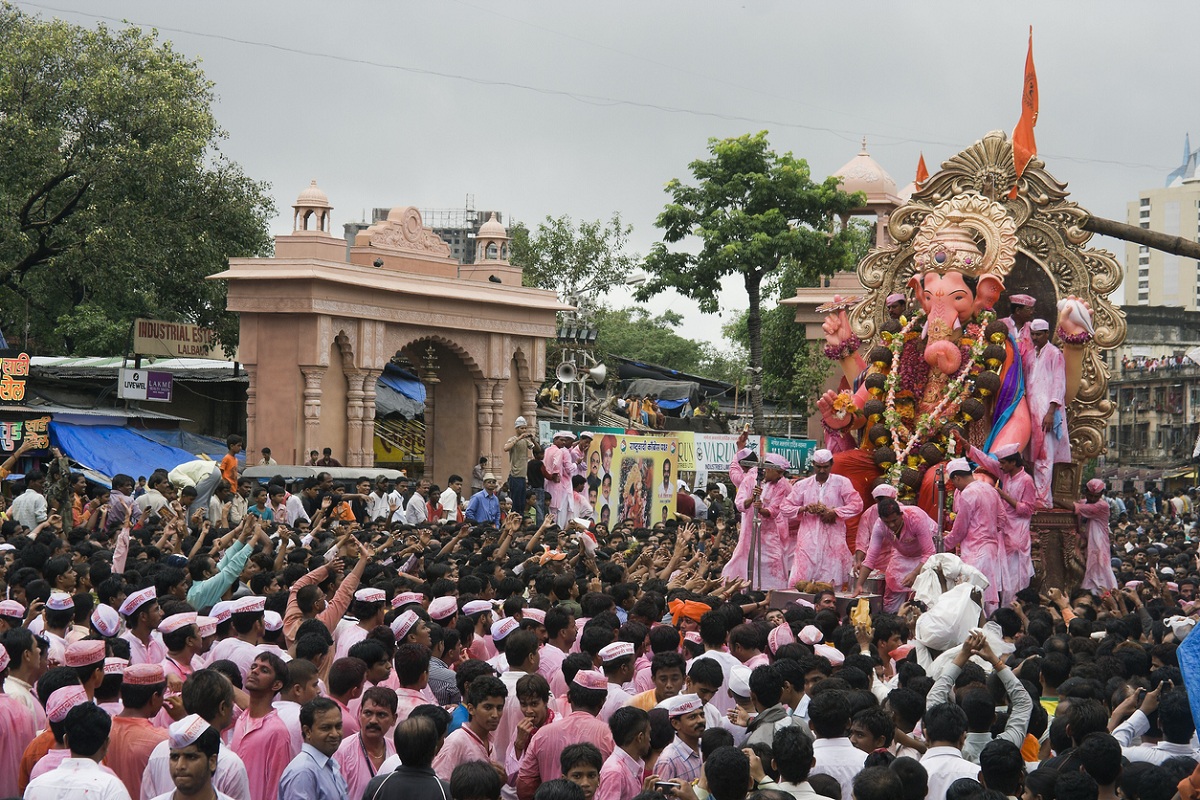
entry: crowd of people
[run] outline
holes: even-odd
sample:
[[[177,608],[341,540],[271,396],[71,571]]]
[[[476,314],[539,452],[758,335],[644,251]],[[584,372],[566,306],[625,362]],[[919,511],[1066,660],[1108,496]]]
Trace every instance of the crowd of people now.
[[[0,524],[0,798],[232,798],[236,800],[745,800],[963,800],[1199,797],[1198,743],[1179,653],[1200,609],[1195,521],[1188,492],[1177,503],[1132,496],[1118,508],[1103,485],[1088,485],[1080,542],[1088,567],[1102,560],[1113,582],[1067,590],[998,580],[968,552],[967,505],[939,532],[883,491],[850,513],[821,453],[812,476],[790,481],[785,465],[764,457],[762,482],[743,452],[731,467],[730,503],[715,489],[706,512],[640,529],[547,514],[548,495],[488,474],[469,511],[457,491],[444,507],[429,481],[335,484],[328,473],[293,484],[247,481],[236,463],[149,471],[144,491],[130,475],[114,475],[111,491],[68,472],[51,491],[43,474],[29,466]],[[783,584],[824,569],[848,590],[810,580],[807,593],[763,591],[764,581],[797,565]],[[978,484],[997,494],[1012,486],[1013,470],[990,482],[952,465],[948,472],[962,499]],[[538,444],[520,431],[511,442],[513,477]],[[529,517],[500,506],[515,489],[528,490]],[[962,559],[924,544],[943,534]],[[754,556],[762,561],[758,575],[736,574]],[[857,551],[845,525],[869,533]],[[881,598],[867,588],[882,575]]]

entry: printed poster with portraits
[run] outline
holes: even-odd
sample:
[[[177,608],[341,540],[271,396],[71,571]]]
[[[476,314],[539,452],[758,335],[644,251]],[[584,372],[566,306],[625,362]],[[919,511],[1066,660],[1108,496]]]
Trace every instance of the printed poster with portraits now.
[[[594,438],[588,453],[588,470],[589,492],[594,492],[595,520],[610,527],[619,521],[624,521],[636,528],[645,528],[675,518],[675,499],[678,477],[679,444],[675,437],[629,435],[606,432]]]

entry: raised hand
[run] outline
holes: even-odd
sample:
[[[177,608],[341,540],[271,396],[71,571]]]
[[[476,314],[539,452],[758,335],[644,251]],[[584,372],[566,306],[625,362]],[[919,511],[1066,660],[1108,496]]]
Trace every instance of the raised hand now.
[[[828,390],[817,400],[817,406],[823,420],[828,427],[836,430],[848,427],[854,422],[854,416],[850,414],[844,414],[839,417],[838,413],[834,407],[834,402],[838,396],[838,391]]]
[[[826,343],[834,347],[840,347],[853,335],[850,326],[847,311],[844,307],[826,315],[825,319],[822,324],[822,329],[825,334]],[[834,304],[844,299],[839,295],[835,295],[833,299]]]

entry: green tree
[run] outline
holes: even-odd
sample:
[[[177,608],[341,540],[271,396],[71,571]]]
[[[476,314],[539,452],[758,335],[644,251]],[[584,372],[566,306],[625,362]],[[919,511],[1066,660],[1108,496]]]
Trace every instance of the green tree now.
[[[710,158],[693,161],[689,167],[697,183],[693,187],[673,178],[665,188],[671,199],[655,223],[663,232],[663,242],[655,244],[644,263],[650,278],[636,293],[641,302],[671,287],[697,302],[701,312],[716,312],[721,279],[733,275],[741,277],[748,298],[747,327],[752,383],[752,404],[755,428],[763,430],[762,395],[762,305],[768,277],[789,261],[814,276],[834,272],[848,258],[847,235],[838,229],[834,221],[864,201],[840,190],[836,176],[819,183],[813,182],[807,162],[788,153],[779,155],[770,149],[765,130],[757,134],[709,142]],[[699,238],[699,252],[671,251],[666,245],[679,243],[689,237]]]
[[[226,137],[212,115],[213,87],[194,61],[184,58],[153,32],[83,28],[57,20],[42,21],[5,4],[0,11],[0,324],[15,343],[27,337],[34,351],[91,354],[123,353],[132,320],[140,316],[192,322],[216,328],[225,346],[236,344],[237,318],[225,311],[225,285],[204,278],[225,268],[228,257],[270,254],[267,220],[275,213],[265,185],[251,180],[217,146]]]
[[[625,283],[639,260],[637,255],[626,253],[625,249],[632,227],[624,224],[617,212],[607,223],[600,220],[576,222],[566,215],[556,218],[548,216],[531,232],[522,225],[513,226],[510,262],[523,269],[523,285],[555,290],[564,301],[568,296],[587,297]]]
[[[676,330],[683,320],[679,313],[672,311],[653,316],[642,306],[615,309],[601,308],[594,313],[598,331],[596,347],[599,354],[610,354],[719,380],[725,379],[730,371],[729,358],[710,344],[682,337]]]
[[[793,413],[806,416],[815,403],[820,388],[828,377],[831,363],[824,355],[821,345],[807,342],[795,320],[793,307],[776,304],[762,313],[763,389],[764,395],[791,406]],[[818,286],[823,277],[814,275],[795,261],[788,260],[768,281],[768,291],[775,298],[793,297],[798,288]],[[874,227],[860,220],[852,220],[845,232],[842,244],[848,250],[830,266],[850,269],[868,253],[873,239]],[[722,330],[739,353],[749,352],[748,313],[743,312]]]

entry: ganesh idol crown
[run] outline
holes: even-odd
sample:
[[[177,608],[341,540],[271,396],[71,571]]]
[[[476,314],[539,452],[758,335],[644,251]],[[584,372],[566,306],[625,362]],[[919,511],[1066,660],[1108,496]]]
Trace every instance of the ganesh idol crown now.
[[[1018,181],[1012,163],[1011,144],[997,131],[945,163],[887,222],[891,242],[874,248],[857,268],[866,296],[836,301],[824,307],[825,354],[839,364],[845,380],[841,391],[828,391],[819,402],[827,447],[835,452],[835,471],[848,476],[863,492],[884,481],[896,487],[902,501],[918,504],[936,516],[936,467],[969,445],[988,455],[1029,449],[1036,435],[1024,384],[1022,357],[1030,332],[1015,325],[1010,311],[1017,303],[1036,306],[1035,313],[1047,321],[1066,362],[1066,423],[1075,452],[1055,475],[1066,496],[1077,482],[1080,462],[1103,452],[1103,423],[1111,411],[1101,349],[1118,345],[1125,335],[1124,317],[1106,298],[1121,281],[1121,269],[1109,252],[1082,247],[1091,235],[1077,225],[1086,212],[1067,200],[1065,190],[1035,157]]]

